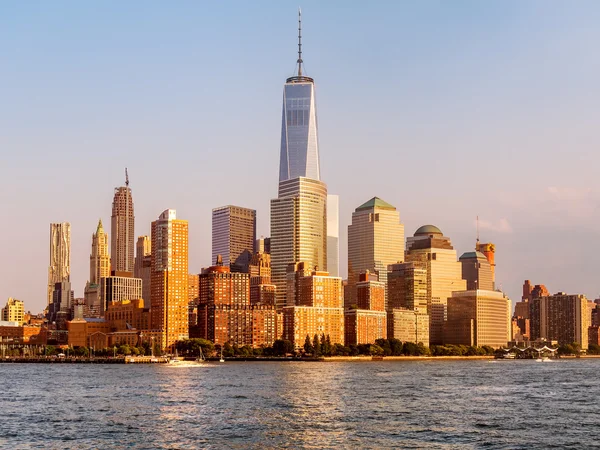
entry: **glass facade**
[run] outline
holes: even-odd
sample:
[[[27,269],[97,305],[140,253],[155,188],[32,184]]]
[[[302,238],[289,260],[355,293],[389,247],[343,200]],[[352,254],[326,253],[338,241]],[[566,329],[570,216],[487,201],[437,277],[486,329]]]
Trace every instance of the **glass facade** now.
[[[313,81],[306,77],[289,78],[284,87],[283,100],[282,125],[279,182],[299,177],[304,177],[320,181],[320,171],[317,130],[317,122],[315,98],[315,89]]]

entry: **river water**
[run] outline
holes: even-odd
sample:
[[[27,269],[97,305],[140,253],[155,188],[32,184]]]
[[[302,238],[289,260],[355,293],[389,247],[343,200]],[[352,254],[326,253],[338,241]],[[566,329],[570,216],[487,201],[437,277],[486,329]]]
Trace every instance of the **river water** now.
[[[0,364],[0,448],[102,449],[115,448],[148,449],[221,448],[479,448],[580,448],[596,446],[600,422],[600,384],[598,380],[600,361],[580,359],[542,363],[531,360],[505,361],[484,361],[316,362],[211,363],[204,367],[130,365]]]

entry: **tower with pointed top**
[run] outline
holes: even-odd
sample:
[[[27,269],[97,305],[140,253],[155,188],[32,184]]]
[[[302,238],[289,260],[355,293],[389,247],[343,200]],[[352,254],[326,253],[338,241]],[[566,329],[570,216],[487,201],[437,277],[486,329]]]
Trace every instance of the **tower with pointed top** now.
[[[123,272],[133,272],[134,268],[134,208],[128,176],[126,168],[126,181],[125,186],[115,188],[112,207],[111,226],[111,270]]]
[[[298,45],[297,74],[287,79],[284,86],[283,97],[282,125],[281,140],[279,182],[299,177],[303,177],[320,180],[319,147],[318,142],[316,105],[315,98],[315,86],[313,78],[303,75],[303,67],[301,33],[301,12],[299,9]]]
[[[90,276],[89,280],[91,285],[99,285],[101,278],[110,276],[110,259],[108,249],[108,237],[103,228],[102,222],[100,219],[96,231],[92,236],[92,247],[90,257]]]

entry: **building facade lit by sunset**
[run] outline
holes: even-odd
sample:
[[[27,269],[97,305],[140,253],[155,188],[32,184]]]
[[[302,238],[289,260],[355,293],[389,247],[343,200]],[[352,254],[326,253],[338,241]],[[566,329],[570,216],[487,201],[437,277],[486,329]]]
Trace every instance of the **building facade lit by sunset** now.
[[[424,225],[415,232],[414,236],[407,239],[406,261],[421,264],[427,270],[427,310],[430,320],[430,344],[442,344],[444,337],[443,332],[447,314],[447,303],[453,292],[466,290],[466,281],[462,279],[462,265],[457,259],[457,254],[449,238],[444,236],[440,229],[432,225]]]
[[[307,265],[300,263],[289,265],[296,269],[298,276],[287,276],[288,283],[296,285],[288,287],[289,296],[288,300],[294,302],[294,306],[283,307],[283,338],[292,342],[296,348],[300,348],[304,343],[307,335],[312,339],[316,335],[322,335],[329,336],[332,344],[339,343],[344,344],[344,319],[342,281],[340,277],[330,277],[326,271],[306,270]],[[287,274],[291,275],[291,271]]]
[[[163,332],[162,348],[170,347],[178,340],[187,339],[189,335],[188,314],[188,221],[177,219],[176,210],[165,210],[156,221],[152,222],[151,231],[152,250],[151,255],[151,329]]]
[[[278,198],[271,200],[271,258],[272,280],[276,287],[276,305],[279,311],[285,306],[293,306],[293,301],[286,301],[286,273],[288,264],[304,261],[308,267],[326,270],[327,261],[327,188],[325,184],[317,180],[306,178],[296,178],[280,182]]]
[[[145,236],[139,236],[136,243],[136,251],[134,267],[134,277],[142,279],[142,297],[145,301],[145,307],[150,308],[151,290],[151,241],[150,236],[143,235]]]
[[[501,292],[485,290],[467,290],[453,293],[447,304],[447,321],[444,326],[444,343],[451,344],[473,346],[490,346],[496,348],[506,346],[508,342],[512,340],[511,325],[511,310],[512,304],[509,298]]]
[[[367,272],[359,274],[359,279],[356,285],[356,308],[345,310],[344,317],[345,345],[372,344],[378,339],[387,338],[387,315],[385,309],[385,297],[386,287],[384,282],[377,281],[377,277]]]
[[[134,243],[135,239],[134,230],[134,207],[131,190],[129,187],[129,181],[127,176],[125,186],[115,188],[112,206],[111,225],[111,270],[123,272],[134,272]]]
[[[61,223],[50,223],[50,262],[48,272],[47,305],[49,306],[53,301],[53,293],[56,283],[66,282],[70,281],[70,267],[71,245],[71,225],[67,222]]]
[[[368,271],[377,275],[379,281],[387,285],[387,269],[389,264],[400,262],[404,260],[405,245],[404,240],[404,226],[400,221],[400,215],[395,207],[377,197],[374,197],[360,206],[352,213],[352,222],[348,227],[348,286],[346,290],[345,307],[349,308],[355,305],[356,299],[356,285],[360,273]]]

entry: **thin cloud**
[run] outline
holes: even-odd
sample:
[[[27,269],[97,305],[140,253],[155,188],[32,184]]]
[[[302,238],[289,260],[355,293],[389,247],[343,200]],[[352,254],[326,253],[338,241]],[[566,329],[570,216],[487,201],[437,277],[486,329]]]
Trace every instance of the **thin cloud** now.
[[[485,230],[493,231],[494,232],[507,234],[514,232],[510,224],[506,218],[503,218],[496,222],[492,222],[485,220],[479,220],[479,225],[480,229]]]

